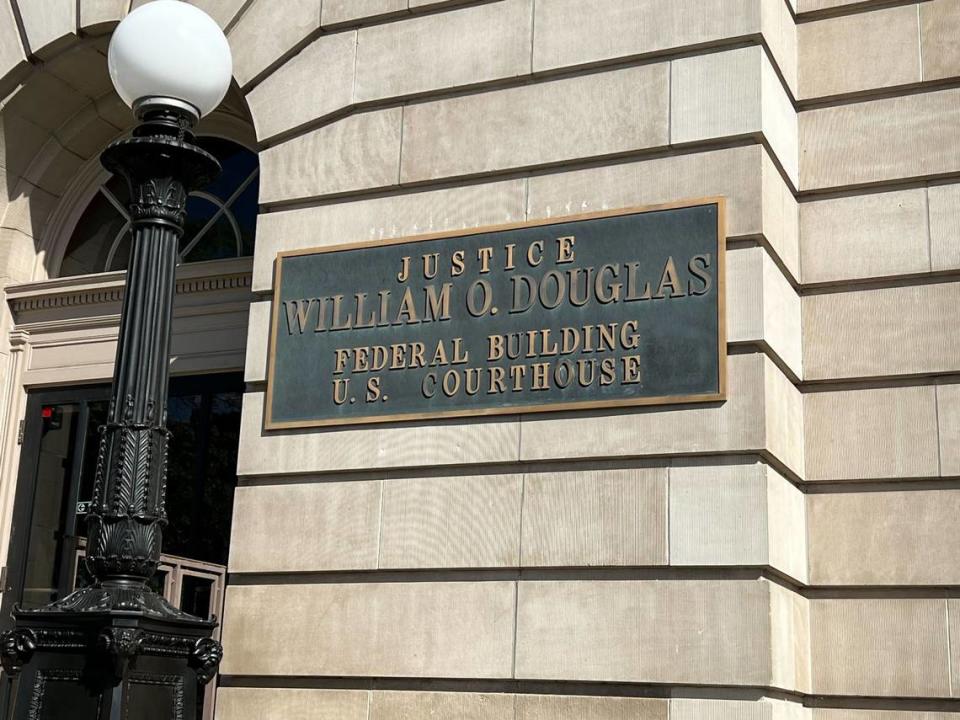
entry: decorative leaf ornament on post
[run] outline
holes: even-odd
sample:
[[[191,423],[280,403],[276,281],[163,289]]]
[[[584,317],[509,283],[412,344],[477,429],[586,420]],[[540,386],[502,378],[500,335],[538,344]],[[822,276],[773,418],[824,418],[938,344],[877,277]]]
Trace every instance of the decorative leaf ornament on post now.
[[[167,446],[169,438],[166,414],[172,317],[178,244],[183,231],[188,193],[209,183],[221,172],[217,160],[195,144],[192,127],[222,101],[231,80],[232,64],[228,43],[217,24],[198,8],[175,0],[155,0],[130,13],[114,32],[108,56],[111,78],[122,99],[133,108],[140,123],[131,136],[111,144],[100,157],[105,168],[125,179],[129,189],[133,239],[127,273],[108,418],[101,435],[92,510],[87,517],[88,540],[86,564],[95,582],[42,609],[14,611],[16,627],[0,637],[0,660],[15,686],[13,717],[80,720],[165,717],[186,720],[195,716],[197,687],[213,678],[223,651],[211,636],[217,621],[196,618],[173,607],[148,586],[159,564],[166,516]]]

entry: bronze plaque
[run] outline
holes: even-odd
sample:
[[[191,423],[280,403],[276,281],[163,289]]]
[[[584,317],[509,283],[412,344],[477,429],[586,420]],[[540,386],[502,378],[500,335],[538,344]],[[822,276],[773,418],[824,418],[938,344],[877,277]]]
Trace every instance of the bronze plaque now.
[[[671,403],[720,401],[725,394],[724,201],[720,197],[686,203],[588,214],[513,225],[279,253],[276,262],[265,427],[274,429]]]

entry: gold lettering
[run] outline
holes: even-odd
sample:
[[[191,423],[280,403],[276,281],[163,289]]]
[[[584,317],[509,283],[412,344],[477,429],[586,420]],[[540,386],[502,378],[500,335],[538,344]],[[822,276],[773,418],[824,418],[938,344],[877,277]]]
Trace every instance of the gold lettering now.
[[[356,303],[356,322],[354,326],[356,328],[365,328],[374,327],[376,324],[376,315],[374,311],[370,312],[369,319],[363,321],[364,305],[369,293],[360,292],[355,295]]]
[[[618,277],[619,265],[606,264],[601,267],[596,276],[595,287],[595,293],[598,301],[603,304],[607,304],[619,300],[622,287],[622,283],[618,282],[611,282]],[[608,282],[604,280],[605,273],[611,275],[611,281]]]
[[[553,309],[559,306],[563,299],[566,289],[566,285],[565,276],[556,270],[546,272],[540,282],[539,293],[539,300],[545,309]],[[548,298],[546,291],[548,280],[552,280],[556,285],[556,295],[552,298]]]
[[[437,382],[437,377],[435,373],[430,372],[425,375],[421,385],[421,391],[425,398],[432,398],[435,394],[435,390]],[[432,387],[429,393],[427,387],[428,381],[432,381]]]
[[[431,254],[423,254],[423,274],[425,279],[433,279],[437,274],[439,263],[439,253],[435,253]]]
[[[550,344],[551,329],[545,329],[541,331],[541,341],[540,356],[554,356],[558,354],[558,344],[555,339],[551,347]]]
[[[620,338],[621,346],[625,349],[633,349],[637,348],[639,344],[638,321],[634,319],[626,321],[621,327]]]
[[[443,283],[442,288],[438,296],[437,292],[434,285],[429,285],[425,288],[426,304],[424,315],[424,322],[428,322],[438,320],[450,320],[450,297],[453,284],[449,282]]]
[[[476,395],[479,390],[480,382],[480,368],[469,368],[465,370],[465,380],[464,384],[465,390],[468,395]],[[471,383],[471,379],[473,376],[473,383]]]
[[[431,366],[445,365],[449,364],[443,340],[439,340],[435,351]]]
[[[596,375],[596,361],[592,359],[588,360],[581,359],[577,361],[578,367],[578,382],[583,387],[588,387],[594,382]],[[590,368],[589,376],[586,375],[585,368]]]
[[[325,320],[329,303],[329,298],[320,298],[318,306],[318,314],[317,323],[314,329],[314,332],[321,332],[325,330]]]
[[[350,349],[337,349],[335,352],[335,368],[334,373],[338,374],[343,372],[349,359],[351,351]]]
[[[307,318],[310,310],[316,298],[286,301],[284,303],[288,325],[288,334],[294,334],[294,323],[301,335],[307,323]]]
[[[602,352],[607,350],[612,351],[616,349],[616,329],[619,323],[611,323],[598,326],[599,335],[598,340],[598,346],[597,351]]]
[[[535,267],[541,264],[543,253],[543,241],[535,241],[527,248],[527,262],[531,267]],[[537,250],[537,257],[534,261],[534,250]]]
[[[443,393],[449,397],[456,395],[459,391],[461,381],[460,378],[460,374],[455,370],[448,370],[444,375],[442,383]],[[447,382],[452,379],[452,382]]]
[[[558,248],[557,263],[560,264],[568,263],[574,261],[574,252],[573,248],[575,241],[575,236],[566,236],[564,237],[557,238]]]
[[[463,338],[453,338],[453,345],[454,347],[452,364],[463,364],[469,361],[469,353],[464,350],[462,346],[463,344]]]
[[[643,295],[637,295],[637,272],[640,264],[637,262],[626,263],[628,269],[627,284],[627,294],[623,301],[628,302],[642,300],[647,300],[651,299],[651,290],[649,282],[645,283]]]
[[[334,387],[333,400],[336,405],[341,405],[347,400],[347,392],[350,382],[349,378],[338,378],[333,380]]]
[[[406,362],[406,344],[402,343],[400,344],[394,344],[390,345],[391,361],[389,369],[394,370],[404,369]]]
[[[515,244],[509,244],[505,246],[506,252],[506,261],[504,267],[505,270],[511,270],[515,269],[514,253],[516,246]]]
[[[354,359],[353,373],[368,372],[370,368],[369,361],[369,357],[370,347],[358,347],[353,349]]]
[[[478,249],[477,257],[480,262],[480,273],[489,273],[489,262],[493,254],[493,247],[483,247]]]
[[[569,295],[570,301],[573,306],[580,307],[586,304],[590,297],[590,278],[594,271],[593,267],[578,268],[568,271],[570,286]],[[579,283],[578,278],[581,272],[584,276],[583,290],[582,295],[579,294]]]
[[[380,378],[377,376],[368,378],[367,385],[366,402],[374,402],[381,398]]]
[[[614,358],[607,357],[601,361],[601,373],[600,384],[603,386],[613,384],[615,377],[615,371],[616,367]]]
[[[564,327],[561,331],[562,344],[561,347],[561,354],[570,354],[574,352],[579,348],[580,342],[580,335],[576,328],[570,327]]]
[[[639,383],[641,378],[640,371],[640,356],[636,355],[630,355],[622,357],[623,367],[623,384],[632,384]]]
[[[712,285],[712,277],[710,273],[705,270],[710,267],[711,259],[710,253],[702,255],[696,255],[689,261],[688,266],[689,272],[701,281],[703,286],[702,288],[695,289],[692,280],[688,282],[688,294],[693,295],[704,295],[709,291]]]
[[[686,294],[681,290],[681,285],[672,256],[670,256],[665,264],[664,268],[657,291],[652,297],[656,299],[661,299],[665,297],[664,291],[668,286],[671,292],[670,297],[682,297]]]
[[[476,318],[486,314],[491,309],[493,298],[490,283],[485,280],[479,279],[472,283],[467,293],[467,308],[469,313]],[[476,297],[478,288],[483,290],[483,298],[481,306],[477,307]]]
[[[411,290],[408,286],[405,290],[400,306],[393,324],[396,325],[407,323],[407,324],[418,323],[419,321]]]
[[[514,365],[510,367],[510,371],[513,381],[513,391],[522,391],[522,380],[526,373],[526,365]]]
[[[550,365],[549,363],[532,363],[533,377],[531,390],[536,391],[544,391],[549,389],[548,372]]]
[[[373,346],[372,351],[371,370],[377,372],[381,371],[386,367],[388,356],[387,348],[383,346]]]
[[[461,250],[457,250],[452,254],[451,267],[451,276],[458,276],[463,274],[465,265],[464,259],[465,257],[465,251]]]
[[[532,306],[534,298],[534,289],[536,285],[534,278],[521,274],[511,276],[511,282],[513,286],[513,297],[510,312],[515,313],[525,312]],[[520,299],[521,290],[521,284],[525,286],[527,295],[526,299],[522,303]]]
[[[424,360],[425,347],[424,343],[420,342],[411,342],[410,368],[426,367],[425,358]]]
[[[410,256],[403,256],[401,262],[401,269],[397,276],[397,280],[402,283],[404,283],[408,280],[409,276],[409,270]]]
[[[502,335],[490,335],[488,338],[488,361],[491,362],[502,359],[504,355],[504,339]]]
[[[488,394],[504,393],[506,390],[504,383],[504,378],[505,372],[503,368],[497,366],[490,368],[490,378]]]
[[[349,329],[353,326],[353,314],[348,312],[346,320],[341,321],[340,317],[343,295],[337,295],[333,297],[333,314],[331,328],[332,331]]]
[[[558,363],[554,372],[554,382],[560,389],[564,389],[570,385],[573,381],[575,376],[571,363],[567,360],[563,360]],[[564,371],[561,377],[561,370]],[[560,380],[562,376],[564,380]]]

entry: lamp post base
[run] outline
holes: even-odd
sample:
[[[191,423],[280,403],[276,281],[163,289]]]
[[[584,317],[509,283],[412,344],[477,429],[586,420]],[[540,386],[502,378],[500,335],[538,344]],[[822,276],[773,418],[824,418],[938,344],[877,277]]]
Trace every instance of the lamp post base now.
[[[154,597],[145,599],[149,610],[131,611],[104,608],[120,595],[104,588],[85,588],[64,599],[56,606],[15,613],[18,628],[3,635],[0,658],[13,686],[11,696],[17,713],[13,717],[34,720],[168,720],[188,720],[196,716],[198,694],[216,671],[222,653],[219,643],[209,637],[215,622],[195,619],[167,605],[149,589],[144,591]]]

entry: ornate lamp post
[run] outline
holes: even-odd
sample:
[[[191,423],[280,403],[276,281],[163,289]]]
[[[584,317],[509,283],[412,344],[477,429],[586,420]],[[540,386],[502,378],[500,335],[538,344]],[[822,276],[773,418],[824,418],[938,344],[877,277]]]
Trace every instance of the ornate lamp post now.
[[[93,507],[87,518],[89,540],[86,563],[96,582],[38,610],[15,610],[16,627],[0,638],[0,658],[8,674],[16,677],[14,717],[81,720],[133,718],[194,718],[198,683],[206,683],[216,671],[222,653],[219,643],[210,638],[216,622],[193,617],[169,605],[147,585],[158,566],[166,517],[165,500],[167,445],[166,409],[171,328],[178,243],[183,231],[187,193],[210,182],[221,171],[215,158],[194,144],[192,129],[201,116],[215,109],[225,94],[233,72],[229,47],[221,30],[206,14],[183,1],[157,0],[133,11],[116,29],[109,48],[109,70],[116,89],[141,122],[130,138],[115,142],[102,153],[103,166],[128,181],[133,238],[126,281],[108,421],[102,428]]]

